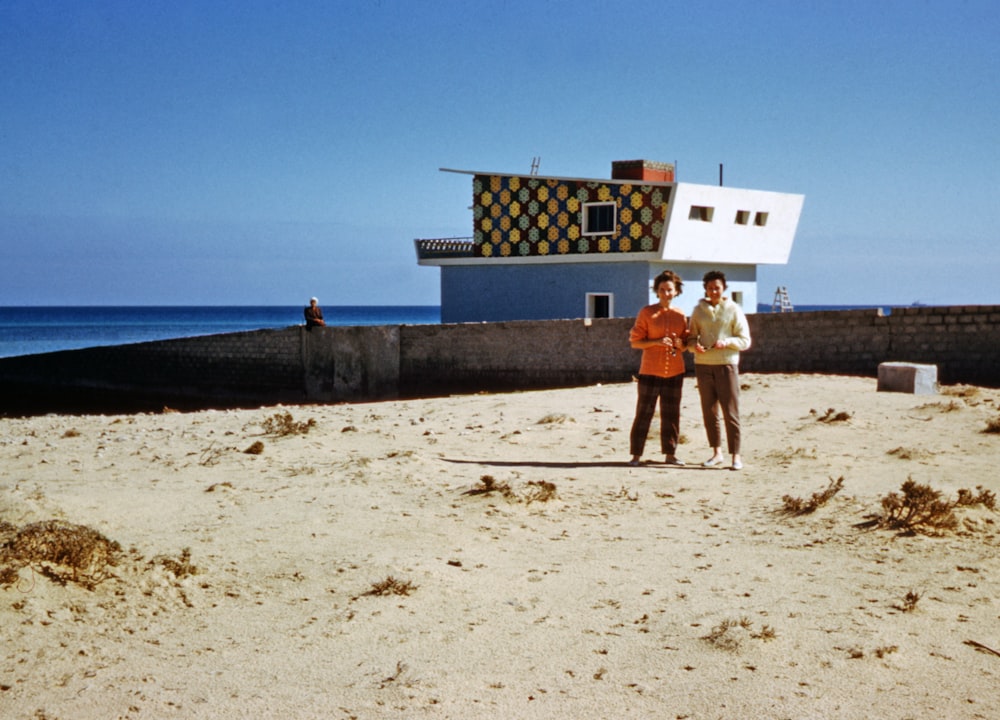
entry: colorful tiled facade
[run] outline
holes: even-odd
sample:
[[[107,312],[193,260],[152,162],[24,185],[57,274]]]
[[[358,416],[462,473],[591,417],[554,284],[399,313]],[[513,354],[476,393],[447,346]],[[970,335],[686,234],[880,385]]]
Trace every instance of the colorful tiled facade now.
[[[474,255],[478,257],[561,256],[659,252],[672,188],[660,185],[535,177],[531,176],[475,174],[473,179]],[[583,215],[587,203],[614,203],[615,211],[614,229],[608,234],[585,235]]]

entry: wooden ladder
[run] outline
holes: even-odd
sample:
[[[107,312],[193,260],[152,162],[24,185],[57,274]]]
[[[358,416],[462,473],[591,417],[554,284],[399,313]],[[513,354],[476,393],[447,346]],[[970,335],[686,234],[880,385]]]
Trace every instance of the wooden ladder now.
[[[785,286],[777,286],[772,304],[771,311],[772,313],[779,312],[792,312],[794,309],[791,303]]]

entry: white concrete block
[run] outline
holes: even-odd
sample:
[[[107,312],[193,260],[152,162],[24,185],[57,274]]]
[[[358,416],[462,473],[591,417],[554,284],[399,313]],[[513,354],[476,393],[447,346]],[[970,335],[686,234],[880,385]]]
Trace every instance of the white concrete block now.
[[[885,362],[879,364],[877,391],[900,392],[915,394],[935,394],[937,390],[937,366],[933,365],[902,362]]]

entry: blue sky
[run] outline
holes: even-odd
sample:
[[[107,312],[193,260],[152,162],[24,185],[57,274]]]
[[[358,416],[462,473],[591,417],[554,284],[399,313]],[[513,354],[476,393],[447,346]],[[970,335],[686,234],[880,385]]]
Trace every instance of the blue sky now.
[[[438,269],[416,266],[412,238],[471,235],[471,179],[438,168],[525,173],[538,155],[541,175],[609,177],[612,160],[640,158],[677,163],[678,180],[715,185],[722,162],[726,185],[805,194],[805,207],[788,266],[762,266],[759,276],[762,301],[781,283],[796,304],[1000,304],[997,214],[1000,198],[1000,5],[993,0],[687,2],[642,0],[623,3],[522,0],[256,2],[0,0],[0,305],[91,304],[298,304],[315,293],[325,304],[438,304]]]

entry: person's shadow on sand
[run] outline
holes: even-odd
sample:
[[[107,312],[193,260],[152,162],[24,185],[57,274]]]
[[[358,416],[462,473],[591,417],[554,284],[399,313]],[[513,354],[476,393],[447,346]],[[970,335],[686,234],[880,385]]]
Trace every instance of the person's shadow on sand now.
[[[486,460],[442,458],[446,462],[461,464],[470,464],[497,467],[526,467],[569,468],[604,467],[610,468],[628,467],[668,468],[678,470],[714,470],[718,468],[707,468],[700,465],[690,465],[678,466],[662,462],[650,461],[644,461],[638,466],[631,466],[627,460],[615,461],[577,461],[569,462],[526,460]]]

